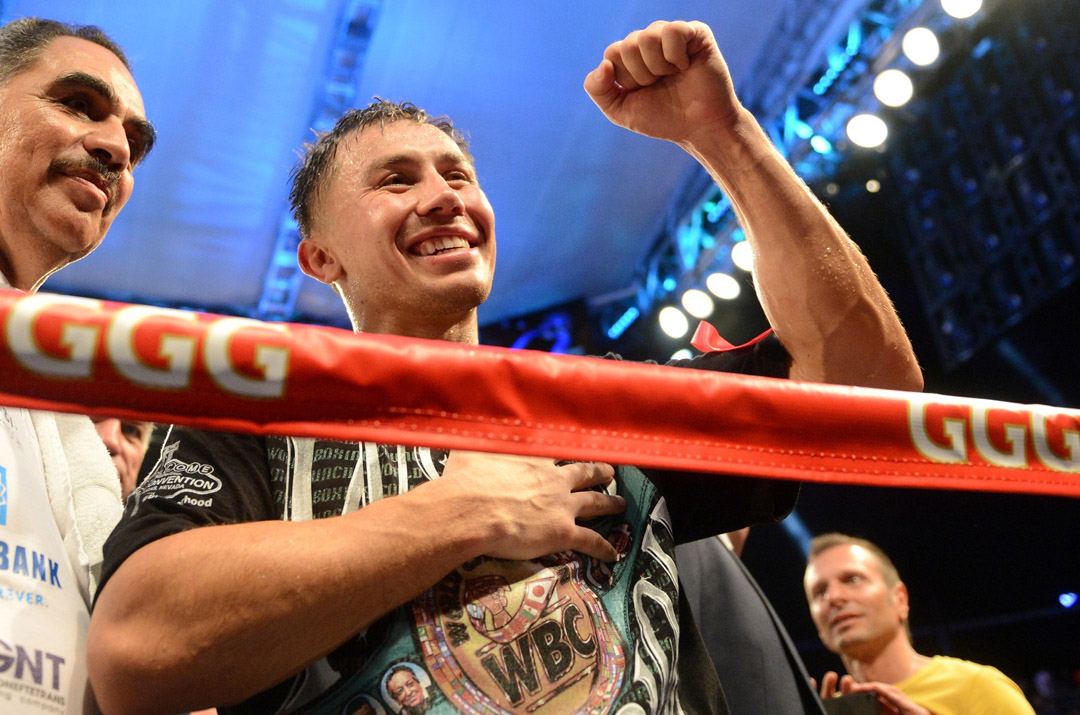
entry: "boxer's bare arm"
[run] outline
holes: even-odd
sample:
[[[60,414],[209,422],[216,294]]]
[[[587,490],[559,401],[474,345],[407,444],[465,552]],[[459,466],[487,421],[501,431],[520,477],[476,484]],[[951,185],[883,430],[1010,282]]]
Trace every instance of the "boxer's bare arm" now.
[[[922,388],[922,376],[907,337],[889,299],[860,251],[784,160],[749,111],[739,104],[725,63],[709,28],[702,23],[658,22],[608,47],[600,65],[585,79],[585,89],[611,121],[636,132],[678,143],[707,169],[730,200],[755,252],[754,278],[764,310],[792,358],[791,377],[804,380],[917,390]]]
[[[139,549],[111,576],[96,602],[89,638],[89,663],[92,687],[105,713],[180,711],[239,702],[295,674],[395,607],[416,596],[466,560],[482,555],[524,560],[570,548],[611,562],[616,550],[596,532],[577,525],[576,519],[622,512],[624,500],[589,489],[610,482],[614,472],[610,465],[578,464],[556,467],[551,460],[453,452],[442,477],[400,496],[384,499],[346,516],[299,523],[259,522],[191,529],[162,539]]]

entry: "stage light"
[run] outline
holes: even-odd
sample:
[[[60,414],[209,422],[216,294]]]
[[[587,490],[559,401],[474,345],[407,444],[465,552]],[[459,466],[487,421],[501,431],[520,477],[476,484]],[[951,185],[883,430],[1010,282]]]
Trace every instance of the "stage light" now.
[[[671,291],[675,289],[677,285],[677,280],[673,277],[669,276],[663,280],[662,284],[665,291]]]
[[[792,510],[792,512],[781,522],[781,526],[807,559],[809,558],[810,547],[812,539],[811,533],[796,510]]]
[[[871,179],[866,182],[865,187],[868,193],[878,193],[881,187],[880,182],[875,179]]]
[[[846,125],[846,131],[849,139],[858,146],[868,148],[874,148],[883,144],[888,135],[888,128],[883,120],[873,114],[860,114],[851,118]]]
[[[727,274],[718,272],[709,275],[706,279],[706,287],[712,294],[721,299],[726,300],[732,300],[738,297],[741,292],[741,287],[738,281],[733,277]]]
[[[686,348],[682,348],[673,353],[670,358],[671,361],[682,360],[688,360],[692,358],[693,354],[690,350]]]
[[[748,241],[741,241],[733,246],[731,250],[731,258],[733,263],[739,268],[747,272],[752,272],[753,268],[753,251]]]
[[[936,36],[933,31],[925,27],[916,27],[907,32],[902,41],[902,50],[905,56],[916,65],[924,66],[932,64],[938,57],[940,53],[940,46]]]
[[[684,310],[692,316],[701,319],[706,318],[713,313],[714,305],[712,298],[706,292],[696,289],[689,289],[682,295],[681,302]]]
[[[1067,593],[1064,593],[1059,596],[1059,603],[1065,608],[1070,608],[1075,605],[1078,599],[1078,594],[1071,592]]]
[[[660,326],[664,333],[673,338],[680,338],[686,335],[689,330],[689,322],[685,314],[677,308],[668,305],[659,312],[659,320]]]
[[[873,89],[875,96],[884,104],[891,107],[900,107],[909,101],[913,95],[913,84],[910,78],[902,71],[895,69],[889,69],[880,73],[874,80]]]
[[[832,144],[824,137],[820,135],[814,135],[810,140],[810,147],[816,152],[823,155],[831,153],[833,150]]]
[[[607,332],[608,337],[613,340],[619,338],[625,331],[640,315],[640,310],[635,306],[631,306],[626,311],[609,329]]]
[[[956,19],[965,19],[970,17],[976,13],[981,8],[982,0],[941,0],[941,4],[943,9],[947,14]]]
[[[723,215],[730,209],[730,202],[722,196],[718,200],[705,202],[702,208],[706,215],[707,222],[714,224],[718,222]]]

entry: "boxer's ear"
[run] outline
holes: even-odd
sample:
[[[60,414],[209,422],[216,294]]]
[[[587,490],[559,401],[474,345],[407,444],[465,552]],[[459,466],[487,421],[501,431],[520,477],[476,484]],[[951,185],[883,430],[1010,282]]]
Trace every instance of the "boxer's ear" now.
[[[344,272],[341,263],[337,259],[332,250],[321,245],[317,240],[306,238],[301,241],[298,247],[298,262],[304,273],[327,285],[333,285],[342,277]]]

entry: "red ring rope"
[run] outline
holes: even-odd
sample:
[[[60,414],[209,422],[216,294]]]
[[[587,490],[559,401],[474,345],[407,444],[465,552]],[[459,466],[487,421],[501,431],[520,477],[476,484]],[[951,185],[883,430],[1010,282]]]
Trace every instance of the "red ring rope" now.
[[[181,423],[207,429],[375,441],[623,463],[704,472],[756,475],[819,482],[1080,496],[1080,410],[720,374],[570,356],[377,335],[358,335],[338,329],[274,323],[53,295],[0,291],[0,404]]]

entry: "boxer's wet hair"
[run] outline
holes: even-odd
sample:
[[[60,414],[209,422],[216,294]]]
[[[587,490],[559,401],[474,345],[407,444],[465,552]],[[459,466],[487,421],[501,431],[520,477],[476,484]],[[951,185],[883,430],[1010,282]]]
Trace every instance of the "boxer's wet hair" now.
[[[338,120],[330,131],[317,134],[315,142],[304,144],[304,152],[292,173],[290,203],[302,237],[306,238],[310,235],[315,207],[321,193],[333,175],[334,163],[339,145],[345,138],[355,136],[365,128],[377,124],[382,128],[387,124],[399,121],[411,121],[421,124],[428,124],[444,132],[455,142],[471,163],[474,159],[469,151],[467,137],[445,116],[432,117],[425,111],[408,102],[392,102],[376,97],[366,108],[349,110]]]

